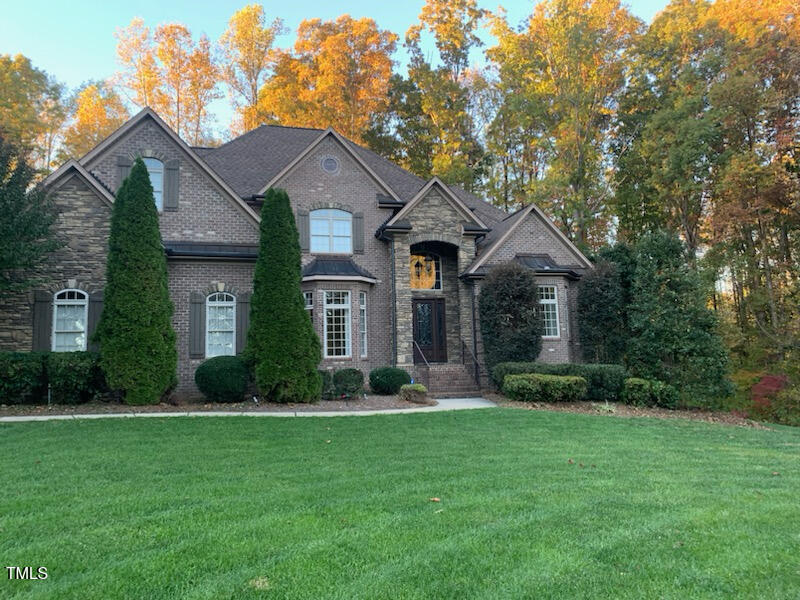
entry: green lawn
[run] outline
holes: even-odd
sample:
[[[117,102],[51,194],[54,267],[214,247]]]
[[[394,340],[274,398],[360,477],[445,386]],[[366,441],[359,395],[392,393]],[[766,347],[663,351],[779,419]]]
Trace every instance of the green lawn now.
[[[156,418],[0,424],[0,453],[4,485],[0,501],[0,565],[47,566],[46,581],[8,581],[5,570],[0,575],[0,598],[157,598],[703,598],[799,598],[800,589],[800,430],[778,427],[772,432],[677,420],[634,419],[501,409],[450,413],[334,418]]]

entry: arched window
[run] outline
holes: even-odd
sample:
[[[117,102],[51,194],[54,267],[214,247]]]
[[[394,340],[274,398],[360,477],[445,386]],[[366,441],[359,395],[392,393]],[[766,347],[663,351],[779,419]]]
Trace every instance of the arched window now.
[[[80,290],[74,289],[66,289],[56,293],[54,297],[52,343],[52,350],[58,352],[85,351],[87,342],[86,336],[88,317],[88,294]]]
[[[352,214],[346,211],[337,209],[319,209],[310,212],[310,249],[312,253],[352,254]]]
[[[441,258],[437,255],[428,253],[426,254],[411,254],[410,261],[410,276],[411,288],[421,290],[425,289],[442,290]]]
[[[218,356],[235,354],[235,344],[236,298],[230,293],[219,292],[210,294],[206,300],[206,358]]]
[[[164,164],[156,158],[146,157],[143,160],[148,172],[153,190],[156,207],[159,212],[163,211],[164,170]]]

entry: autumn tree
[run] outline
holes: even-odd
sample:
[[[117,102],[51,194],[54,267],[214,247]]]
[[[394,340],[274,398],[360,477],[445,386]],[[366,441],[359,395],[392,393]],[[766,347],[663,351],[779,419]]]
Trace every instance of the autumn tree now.
[[[483,45],[476,32],[485,12],[478,8],[476,0],[427,0],[420,13],[418,23],[410,27],[406,34],[405,45],[410,55],[409,78],[421,92],[421,109],[431,125],[433,152],[431,159],[431,171],[448,182],[460,184],[469,189],[478,188],[484,157],[475,110],[478,105],[477,96],[486,86],[481,74],[469,70],[470,51]],[[426,33],[432,35],[438,54],[438,63],[434,64],[428,60],[422,48],[422,38]]]
[[[292,51],[277,51],[273,75],[269,77],[259,93],[258,112],[260,118],[286,125],[326,128],[333,125],[340,133],[360,143],[368,127],[371,114],[385,110],[387,105],[387,93],[392,72],[391,55],[395,49],[396,35],[386,30],[380,30],[371,18],[354,19],[343,14],[334,21],[304,20],[298,28],[296,40]]]
[[[221,74],[230,91],[230,96],[234,107],[238,112],[239,123],[235,127],[241,134],[258,126],[258,115],[257,110],[259,91],[269,71],[273,57],[272,47],[276,36],[284,32],[283,22],[279,17],[267,24],[263,6],[259,4],[250,4],[235,12],[228,22],[228,26],[219,41],[219,45],[223,60]]]
[[[51,168],[67,113],[64,98],[64,86],[42,70],[34,67],[29,59],[22,55],[0,55],[0,124],[8,141],[15,145],[40,171],[47,171]]]
[[[81,157],[107,137],[130,117],[121,98],[112,87],[104,82],[91,82],[76,91],[70,103],[71,115],[71,120],[64,134],[64,138],[58,155],[63,161],[70,157],[77,158]]]
[[[616,101],[624,86],[628,53],[642,26],[617,0],[549,0],[536,5],[525,30],[517,31],[509,25],[502,14],[492,20],[492,30],[499,43],[488,54],[499,66],[499,77],[504,86],[525,100],[521,105],[531,120],[523,124],[532,132],[540,130],[547,154],[547,169],[532,187],[535,199],[545,206],[563,231],[581,245],[600,242],[605,235],[603,218],[610,191],[607,176],[606,145]]]
[[[193,145],[199,145],[207,139],[211,116],[208,111],[209,104],[220,96],[217,86],[219,72],[212,55],[210,42],[204,34],[195,42],[189,29],[184,24],[170,23],[158,26],[152,35],[141,19],[135,18],[129,27],[118,31],[116,35],[118,40],[117,51],[123,70],[117,77],[131,93],[131,99],[140,106],[151,106],[184,140]]]

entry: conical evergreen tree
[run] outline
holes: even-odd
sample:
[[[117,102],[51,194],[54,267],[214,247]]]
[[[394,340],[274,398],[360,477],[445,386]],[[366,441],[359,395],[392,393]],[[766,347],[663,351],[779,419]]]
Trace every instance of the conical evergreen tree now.
[[[279,402],[307,402],[320,399],[322,381],[317,369],[321,356],[322,347],[305,310],[301,289],[301,259],[298,233],[286,191],[269,189],[261,211],[260,247],[255,269],[250,321],[247,339],[246,357],[253,364],[256,383],[260,392],[271,400]]]
[[[142,160],[138,158],[117,193],[112,212],[103,312],[95,335],[100,344],[100,363],[111,388],[123,392],[128,405],[157,403],[176,381],[177,356],[174,331],[171,324],[173,308],[168,291],[166,259],[160,237],[158,215],[147,170]]]

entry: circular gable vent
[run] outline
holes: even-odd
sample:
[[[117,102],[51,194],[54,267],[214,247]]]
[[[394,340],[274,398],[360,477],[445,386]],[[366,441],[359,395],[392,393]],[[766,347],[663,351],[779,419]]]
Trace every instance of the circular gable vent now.
[[[325,156],[321,159],[320,163],[322,170],[330,174],[335,174],[339,172],[340,166],[339,162],[337,158],[332,156]]]

